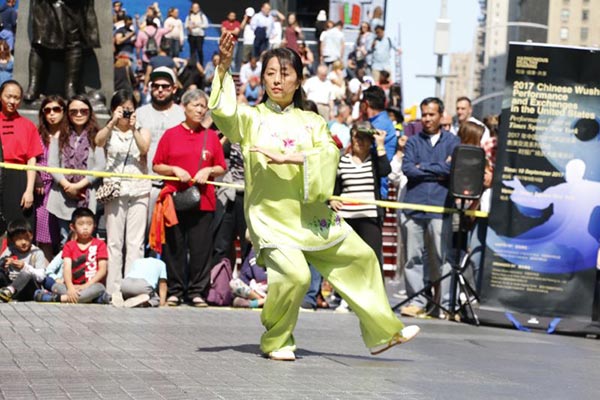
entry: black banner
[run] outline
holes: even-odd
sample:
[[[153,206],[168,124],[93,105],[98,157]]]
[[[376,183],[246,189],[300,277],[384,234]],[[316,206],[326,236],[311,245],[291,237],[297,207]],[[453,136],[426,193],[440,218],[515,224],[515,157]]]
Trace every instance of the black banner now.
[[[486,242],[487,246],[482,291],[482,306],[542,316],[561,317],[569,316],[590,317],[592,313],[600,232],[600,53],[593,49],[561,47],[524,43],[510,43],[506,83],[498,144],[497,160],[494,177],[492,204]]]

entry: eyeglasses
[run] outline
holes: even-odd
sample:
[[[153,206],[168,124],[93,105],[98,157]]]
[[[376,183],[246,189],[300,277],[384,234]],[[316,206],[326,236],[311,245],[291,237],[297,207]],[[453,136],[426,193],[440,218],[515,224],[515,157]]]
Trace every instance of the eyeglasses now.
[[[69,115],[72,116],[77,116],[79,115],[84,116],[88,116],[90,112],[89,108],[83,108],[79,109],[69,109]]]
[[[161,89],[165,90],[173,88],[171,84],[160,84],[152,83],[152,89]]]
[[[55,106],[51,107],[47,107],[43,108],[43,110],[44,114],[48,115],[53,112],[56,113],[61,113],[63,112],[63,108],[59,106]]]

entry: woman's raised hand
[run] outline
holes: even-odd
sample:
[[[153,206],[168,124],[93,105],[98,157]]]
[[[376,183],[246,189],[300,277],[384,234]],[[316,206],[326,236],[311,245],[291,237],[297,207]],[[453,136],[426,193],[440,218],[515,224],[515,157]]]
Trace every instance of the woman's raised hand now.
[[[219,42],[220,63],[218,67],[219,75],[221,79],[224,77],[225,72],[229,70],[233,59],[233,55],[235,44],[234,39],[232,34],[228,32],[224,32],[221,36]]]

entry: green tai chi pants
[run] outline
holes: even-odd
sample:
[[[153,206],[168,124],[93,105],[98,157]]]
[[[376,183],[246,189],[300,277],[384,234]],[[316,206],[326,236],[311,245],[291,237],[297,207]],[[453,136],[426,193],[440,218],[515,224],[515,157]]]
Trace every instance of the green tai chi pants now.
[[[318,251],[306,251],[294,249],[261,249],[268,276],[268,295],[260,318],[267,331],[261,336],[261,351],[266,354],[281,349],[296,350],[293,332],[298,318],[300,305],[309,286],[311,277],[307,262],[311,263],[347,302],[351,308],[359,318],[363,341],[368,348],[386,343],[404,326],[392,310],[386,295],[377,257],[373,251],[353,230],[344,240],[332,247]]]

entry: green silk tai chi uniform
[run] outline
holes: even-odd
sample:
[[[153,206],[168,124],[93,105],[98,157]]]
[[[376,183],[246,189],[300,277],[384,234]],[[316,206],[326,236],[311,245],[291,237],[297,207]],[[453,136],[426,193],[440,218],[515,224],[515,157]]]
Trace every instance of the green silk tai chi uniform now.
[[[332,139],[324,119],[317,114],[296,108],[293,104],[284,109],[269,100],[255,107],[237,104],[234,81],[228,72],[222,82],[215,73],[209,104],[214,122],[230,141],[241,145],[245,168],[245,216],[258,263],[267,267],[268,293],[260,319],[267,330],[261,337],[261,351],[267,354],[273,351],[296,348],[293,333],[297,320],[301,303],[310,283],[310,272],[307,263],[311,263],[347,302],[359,318],[363,341],[368,348],[387,343],[403,326],[390,307],[385,291],[377,257],[373,251],[326,203],[333,191],[339,158],[339,151]],[[263,153],[249,151],[254,145],[274,152],[303,153],[304,164],[271,164]]]

